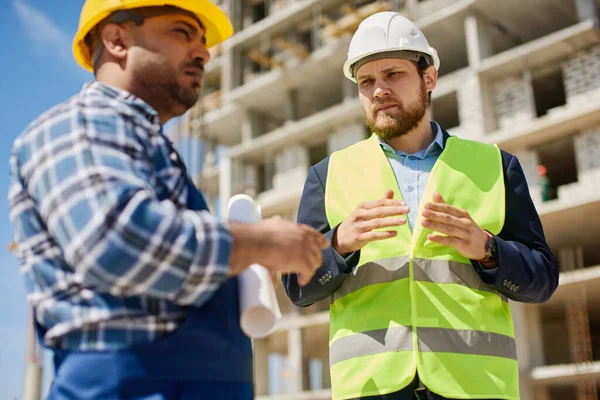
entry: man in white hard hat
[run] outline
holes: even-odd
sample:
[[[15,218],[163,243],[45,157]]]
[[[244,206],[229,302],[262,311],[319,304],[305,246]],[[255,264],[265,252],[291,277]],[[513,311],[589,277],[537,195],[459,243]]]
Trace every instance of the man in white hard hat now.
[[[310,284],[301,287],[295,274],[283,275],[284,286],[293,303],[303,307],[330,296],[330,371],[334,399],[376,398],[381,399],[519,399],[519,380],[513,324],[508,301],[536,303],[547,301],[558,286],[557,262],[548,246],[518,159],[494,146],[452,137],[430,117],[429,105],[440,67],[439,56],[416,25],[396,12],[382,12],[364,19],[351,41],[344,74],[356,83],[372,137],[335,153],[309,170],[297,219],[318,229],[330,239],[332,247],[324,251],[323,263]]]
[[[202,194],[195,187],[181,158],[163,131],[163,124],[191,108],[199,100],[204,68],[210,57],[208,47],[226,40],[234,31],[225,13],[208,0],[86,0],[73,46],[75,58],[82,67],[94,73],[96,80],[85,85],[81,92],[37,118],[16,140],[11,157],[10,208],[19,258],[42,343],[54,352],[55,370],[49,400],[197,399],[248,400],[254,398],[251,341],[240,329],[236,275],[255,262],[269,269],[300,273],[307,282],[321,263],[321,249],[329,243],[316,229],[274,218],[254,224],[228,223],[211,214]]]

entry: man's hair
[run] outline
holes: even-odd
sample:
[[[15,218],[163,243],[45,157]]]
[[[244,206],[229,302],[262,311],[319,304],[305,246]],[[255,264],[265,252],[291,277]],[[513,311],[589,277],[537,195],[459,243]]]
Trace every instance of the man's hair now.
[[[141,26],[146,18],[161,15],[172,13],[183,14],[188,15],[196,20],[202,29],[206,29],[203,23],[199,20],[197,16],[188,11],[183,10],[173,6],[152,6],[133,9],[115,11],[107,17],[89,32],[84,41],[89,48],[94,74],[97,69],[104,48],[100,33],[103,27],[110,23],[122,24],[126,22],[134,22],[136,26]]]
[[[424,80],[424,76],[425,70],[431,66],[423,56],[418,63],[414,63],[416,67],[421,79]],[[428,108],[431,104],[432,97],[432,93],[430,90],[428,93]]]

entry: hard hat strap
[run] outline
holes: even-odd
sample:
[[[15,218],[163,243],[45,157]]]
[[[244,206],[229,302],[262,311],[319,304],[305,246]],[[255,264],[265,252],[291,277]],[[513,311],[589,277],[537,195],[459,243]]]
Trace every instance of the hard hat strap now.
[[[391,50],[393,51],[388,51],[372,54],[362,58],[354,63],[351,68],[353,76],[355,77],[358,70],[361,66],[369,62],[382,59],[395,58],[403,59],[417,63],[419,67],[424,69],[428,66],[433,65],[433,61],[429,55],[420,52],[407,50]]]

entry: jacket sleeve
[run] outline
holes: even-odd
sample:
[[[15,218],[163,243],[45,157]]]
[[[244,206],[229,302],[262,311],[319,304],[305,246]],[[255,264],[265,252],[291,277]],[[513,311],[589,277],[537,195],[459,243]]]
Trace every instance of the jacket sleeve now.
[[[484,270],[478,262],[472,262],[484,282],[493,286],[513,301],[527,303],[542,303],[549,299],[558,286],[559,268],[554,255],[546,242],[541,221],[530,195],[525,176],[517,157],[503,152],[506,196],[506,210],[505,223],[503,228],[496,238],[498,246],[498,265],[495,269]]]
[[[357,264],[360,252],[352,253],[346,257],[340,256],[331,246],[322,252],[324,262],[307,285],[302,286],[298,283],[297,274],[286,274],[282,276],[283,285],[289,298],[295,305],[304,307],[310,305],[331,295],[335,292]],[[315,167],[326,168],[328,157],[316,166],[310,167],[299,206],[298,222],[311,226],[323,233],[332,243],[337,226],[332,229],[329,225],[326,215],[324,201],[325,189]]]

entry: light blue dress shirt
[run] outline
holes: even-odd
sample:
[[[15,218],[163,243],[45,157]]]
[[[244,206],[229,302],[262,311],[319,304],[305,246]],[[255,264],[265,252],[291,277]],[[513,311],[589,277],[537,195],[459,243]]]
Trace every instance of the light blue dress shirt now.
[[[425,149],[413,154],[409,154],[396,150],[379,138],[382,147],[392,167],[402,196],[407,205],[410,209],[408,216],[408,220],[411,231],[414,227],[414,224],[417,218],[418,208],[426,186],[431,170],[444,148],[443,133],[438,123],[432,121],[431,126],[435,136],[434,141]]]

